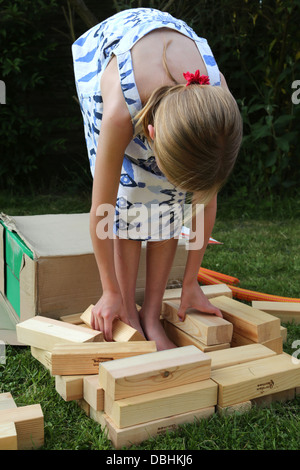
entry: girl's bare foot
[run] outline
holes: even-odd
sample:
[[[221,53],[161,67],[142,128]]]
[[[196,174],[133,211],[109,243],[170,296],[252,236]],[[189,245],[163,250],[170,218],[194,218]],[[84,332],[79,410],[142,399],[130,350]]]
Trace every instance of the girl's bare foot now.
[[[140,321],[145,335],[147,340],[156,342],[157,351],[176,348],[177,347],[167,336],[164,329],[162,324],[158,316],[153,318],[153,314],[152,316],[141,308],[139,313],[140,317]]]

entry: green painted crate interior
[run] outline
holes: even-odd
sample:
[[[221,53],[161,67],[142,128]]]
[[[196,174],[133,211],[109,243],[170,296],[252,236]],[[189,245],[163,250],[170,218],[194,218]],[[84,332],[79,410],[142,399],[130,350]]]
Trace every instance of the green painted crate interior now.
[[[23,254],[26,253],[33,260],[33,255],[30,249],[26,245],[19,235],[10,231],[0,220],[0,222],[4,227],[4,248],[5,270],[5,294],[8,300],[20,318],[20,270],[21,270]]]

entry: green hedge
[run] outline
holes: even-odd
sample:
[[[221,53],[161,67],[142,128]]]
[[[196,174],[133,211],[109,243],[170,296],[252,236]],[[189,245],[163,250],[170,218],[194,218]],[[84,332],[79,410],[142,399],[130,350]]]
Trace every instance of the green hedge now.
[[[106,17],[124,8],[144,6],[166,10],[190,24],[199,35],[207,38],[222,72],[240,107],[244,123],[244,136],[242,148],[234,171],[223,191],[225,195],[235,193],[242,197],[276,195],[292,195],[296,193],[300,174],[298,137],[300,124],[300,104],[291,98],[296,89],[291,88],[300,77],[300,58],[298,37],[300,0],[252,0],[191,0],[107,1],[86,0],[85,4],[96,21],[101,21]],[[91,26],[77,8],[75,0],[64,1],[52,0],[0,0],[0,38],[1,42],[0,79],[5,81],[7,89],[7,104],[1,106],[0,140],[1,152],[0,183],[2,187],[22,190],[27,188],[48,190],[54,182],[77,189],[90,188],[91,183],[85,146],[81,116],[76,98],[70,46],[75,39]]]

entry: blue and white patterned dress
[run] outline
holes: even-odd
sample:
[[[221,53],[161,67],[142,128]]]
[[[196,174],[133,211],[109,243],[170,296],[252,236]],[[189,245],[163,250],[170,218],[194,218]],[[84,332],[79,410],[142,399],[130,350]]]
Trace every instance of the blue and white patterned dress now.
[[[76,40],[72,46],[75,81],[83,119],[85,136],[91,172],[94,175],[97,144],[100,133],[103,107],[100,85],[101,75],[114,54],[117,59],[121,88],[132,120],[143,107],[135,81],[131,53],[131,49],[136,42],[152,30],[160,28],[168,28],[178,31],[194,40],[206,66],[211,85],[220,86],[220,75],[218,67],[206,39],[200,37],[183,21],[173,17],[168,13],[148,8],[139,8],[122,11],[118,13],[92,28]],[[186,194],[169,182],[156,165],[155,157],[145,137],[140,130],[134,128],[133,138],[125,152],[121,174],[115,213],[114,233],[121,238],[154,241],[179,236],[182,228],[182,211]]]

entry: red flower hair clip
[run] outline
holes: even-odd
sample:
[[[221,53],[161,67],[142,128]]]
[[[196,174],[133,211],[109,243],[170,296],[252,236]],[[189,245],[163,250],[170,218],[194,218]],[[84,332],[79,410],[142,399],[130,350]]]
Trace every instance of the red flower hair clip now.
[[[200,75],[200,71],[198,70],[196,70],[195,74],[193,74],[189,72],[183,73],[184,78],[188,81],[187,82],[186,86],[190,85],[191,84],[197,84],[208,85],[210,84],[209,77],[205,75]]]

